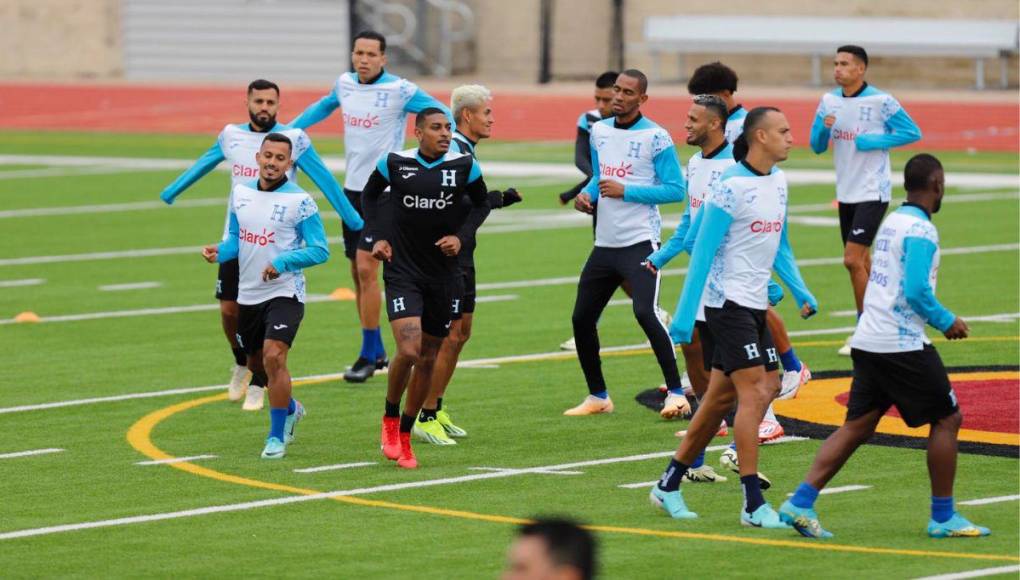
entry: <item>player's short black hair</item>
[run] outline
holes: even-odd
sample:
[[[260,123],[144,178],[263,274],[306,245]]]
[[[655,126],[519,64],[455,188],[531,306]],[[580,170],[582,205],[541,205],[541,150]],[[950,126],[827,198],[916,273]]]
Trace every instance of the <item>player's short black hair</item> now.
[[[770,112],[782,112],[778,108],[770,106],[763,106],[751,109],[746,116],[742,134],[734,141],[733,148],[733,155],[735,160],[740,161],[745,159],[749,150],[749,143],[747,139],[747,134],[758,128],[766,116]]]
[[[857,58],[864,63],[865,67],[867,67],[869,62],[868,55],[864,48],[856,45],[844,45],[837,48],[836,52],[839,53],[843,52],[852,54]]]
[[[539,520],[523,525],[519,531],[520,537],[534,537],[542,539],[546,545],[549,556],[556,564],[574,567],[580,572],[581,578],[588,580],[594,577],[596,570],[596,545],[594,537],[591,533],[570,520],[552,518]]]
[[[613,87],[619,74],[617,71],[607,71],[598,76],[595,83],[596,87],[600,89],[611,88]]]
[[[922,153],[914,156],[907,162],[904,168],[904,188],[909,192],[925,191],[932,188],[935,175],[940,171],[943,171],[943,167],[940,161],[931,154]]]
[[[427,118],[428,117],[434,114],[441,114],[445,116],[446,114],[443,110],[436,107],[426,107],[417,113],[415,120],[415,125],[418,129],[423,127]]]
[[[619,74],[621,75],[636,79],[638,82],[638,87],[640,94],[644,94],[647,92],[648,82],[647,76],[641,71],[637,69],[626,69]]]
[[[265,79],[257,79],[248,84],[247,94],[251,94],[254,90],[265,90],[272,89],[276,91],[279,96],[280,90],[277,84]]]
[[[719,96],[711,94],[697,94],[693,99],[694,104],[702,106],[718,117],[724,126],[729,115],[725,101]]]
[[[268,142],[272,142],[283,143],[287,144],[288,148],[291,150],[293,149],[293,145],[291,139],[282,133],[278,133],[274,132],[266,135],[263,140],[263,143]]]
[[[734,70],[718,61],[699,66],[689,79],[687,87],[689,93],[693,95],[706,94],[716,94],[726,91],[733,93],[737,92],[738,78]]]
[[[377,40],[380,44],[380,52],[385,53],[387,44],[386,39],[382,34],[373,30],[364,30],[355,35],[352,41],[352,46],[357,40],[362,39]]]

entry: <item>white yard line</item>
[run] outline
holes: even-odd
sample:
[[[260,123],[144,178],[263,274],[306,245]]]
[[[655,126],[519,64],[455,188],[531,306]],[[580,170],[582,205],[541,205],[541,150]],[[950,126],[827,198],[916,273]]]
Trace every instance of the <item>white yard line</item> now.
[[[187,462],[199,460],[218,458],[216,455],[206,454],[204,455],[200,455],[185,457],[181,457],[159,460],[136,462],[136,465],[146,466],[157,465],[164,465]]]
[[[1020,500],[1020,495],[1008,495],[1006,496],[1002,496],[978,499],[958,502],[959,505],[973,506],[1015,501]]]
[[[377,465],[377,462],[372,461],[368,462],[360,462],[328,465],[308,468],[293,469],[294,473],[315,473],[329,471],[348,469]]]
[[[48,448],[42,449],[0,454],[0,460],[48,454],[56,453],[65,451],[64,449],[56,448]]]
[[[45,279],[39,278],[34,278],[32,279],[8,280],[0,280],[0,288],[21,287],[39,285],[45,283]]]
[[[130,283],[103,285],[98,287],[98,290],[111,292],[150,289],[161,287],[163,284],[160,282],[151,281],[147,282]]]
[[[915,580],[961,580],[970,578],[974,578],[1020,572],[1020,565],[1006,566],[980,569],[962,572],[939,575],[923,577]]]
[[[143,202],[130,202],[122,203],[30,208],[0,211],[0,219],[32,217],[45,217],[88,214],[167,209],[167,204],[161,201],[147,201]],[[213,206],[226,207],[226,196],[219,198],[204,198],[179,200],[174,203],[174,207],[206,207]]]
[[[846,485],[844,486],[840,486],[822,489],[819,493],[823,495],[834,494],[870,489],[873,487],[869,485]],[[788,493],[786,497],[792,497],[794,493]]]
[[[583,475],[584,471],[544,470],[537,470],[533,473],[555,475]],[[515,471],[509,468],[485,467],[468,467],[469,470],[478,471],[499,472]]]

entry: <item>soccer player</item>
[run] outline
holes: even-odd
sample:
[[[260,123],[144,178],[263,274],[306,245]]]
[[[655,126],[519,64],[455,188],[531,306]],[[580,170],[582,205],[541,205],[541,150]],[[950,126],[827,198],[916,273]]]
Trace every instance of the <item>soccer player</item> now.
[[[386,72],[386,38],[375,31],[364,31],[355,35],[351,58],[354,71],[341,74],[328,94],[310,106],[290,124],[305,129],[327,118],[339,107],[342,111],[346,166],[344,191],[351,203],[361,211],[362,206],[361,193],[380,156],[403,149],[406,115],[434,106],[450,114],[444,105],[411,82]],[[361,232],[344,227],[345,256],[351,261],[351,273],[355,288],[362,331],[362,346],[357,360],[343,376],[346,381],[359,383],[365,381],[388,364],[379,326],[381,296],[378,281],[379,262],[372,257],[373,243],[377,238],[373,231],[373,216],[366,211],[362,214],[368,225]]]
[[[592,125],[613,115],[612,110],[613,88],[619,73],[614,71],[606,71],[596,78],[594,94],[595,108],[581,114],[578,119],[575,143],[575,166],[586,176],[583,180],[569,190],[559,194],[560,203],[564,205],[573,200],[590,180],[593,174],[591,159],[590,132]]]
[[[460,272],[456,257],[490,212],[480,167],[471,155],[450,152],[451,124],[440,108],[426,108],[417,114],[415,127],[419,148],[386,155],[379,160],[364,189],[365,208],[369,213],[378,210],[377,237],[372,253],[385,264],[383,274],[388,315],[398,349],[390,367],[382,428],[382,450],[387,459],[396,460],[399,467],[412,469],[418,466],[410,441],[411,432],[431,385],[436,357],[451,325],[453,300],[458,289]],[[399,406],[405,389],[408,393],[402,415]],[[465,195],[470,200],[470,210],[464,215]],[[388,186],[389,191],[385,199],[379,200]]]
[[[713,362],[708,390],[684,437],[659,482],[651,488],[651,500],[674,518],[689,519],[698,517],[685,504],[678,486],[695,459],[715,434],[721,420],[737,401],[734,436],[741,459],[739,468],[745,500],[740,522],[753,527],[789,528],[764,499],[757,471],[758,455],[757,428],[769,403],[779,392],[778,357],[765,322],[770,272],[773,267],[785,278],[800,277],[786,233],[787,185],[784,173],[775,165],[787,158],[792,141],[789,124],[782,112],[772,107],[758,107],[749,112],[743,133],[734,145],[733,154],[738,163],[725,171],[699,214],[700,226],[671,334],[676,343],[690,343],[698,307],[703,300],[706,324],[699,332],[703,349]],[[811,296],[802,304],[802,317],[810,316],[818,309]]]
[[[911,427],[930,425],[927,450],[927,461],[932,493],[928,535],[934,538],[987,536],[990,530],[973,524],[954,510],[953,491],[957,458],[957,438],[962,419],[957,400],[939,354],[925,335],[925,323],[939,330],[949,340],[965,339],[969,333],[969,326],[937,301],[934,291],[940,258],[938,232],[930,218],[939,211],[944,194],[944,173],[940,162],[929,154],[918,154],[908,161],[903,172],[908,201],[882,221],[875,240],[874,261],[864,298],[864,310],[851,341],[853,375],[845,423],[823,442],[804,481],[780,508],[780,516],[806,537],[825,538],[833,536],[821,526],[813,506],[818,495],[860,445],[868,441],[890,406],[895,405],[904,422]]]
[[[719,96],[726,104],[728,114],[724,132],[727,141],[732,144],[742,133],[747,111],[735,101],[734,95],[737,90],[738,78],[734,70],[720,62],[716,61],[698,67],[689,80],[688,90],[691,95],[707,94]],[[769,286],[769,307],[767,311],[766,320],[778,351],[783,369],[781,393],[779,399],[795,398],[798,390],[811,379],[809,367],[799,359],[793,347],[784,323],[774,308],[783,297],[783,289],[770,279]],[[780,438],[785,434],[783,428],[770,405],[759,428],[759,438],[762,443]],[[735,453],[725,452],[722,458],[724,465],[736,471],[738,467]]]
[[[427,398],[412,431],[415,436],[427,442],[439,445],[456,445],[455,438],[466,437],[468,432],[455,424],[447,411],[441,405],[463,347],[470,338],[476,302],[476,280],[474,258],[476,239],[472,237],[466,240],[457,256],[460,273],[460,282],[452,304],[452,320],[449,331],[438,354],[433,372],[433,381]],[[480,140],[490,138],[494,121],[491,104],[492,94],[486,87],[478,85],[464,85],[454,89],[451,95],[451,106],[457,127],[452,136],[450,152],[470,155],[477,160],[476,147]],[[498,209],[520,201],[522,197],[513,187],[502,192],[494,191],[488,193],[488,204],[491,209]],[[464,209],[470,208],[470,200],[465,199]]]
[[[590,394],[578,405],[563,412],[571,416],[613,412],[613,407],[601,368],[597,322],[615,290],[626,280],[631,286],[633,314],[650,342],[670,393],[681,406],[681,414],[687,414],[691,410],[684,396],[673,346],[666,327],[657,316],[657,301],[660,277],[641,266],[646,257],[658,247],[661,221],[657,204],[683,202],[686,186],[675,147],[668,132],[641,114],[640,108],[647,100],[647,78],[640,70],[628,69],[617,77],[612,105],[614,117],[594,124],[591,132],[592,166],[598,171],[575,199],[575,209],[598,216],[594,247],[581,273],[572,320],[578,356]]]
[[[303,405],[292,398],[292,385],[286,359],[304,315],[305,280],[302,269],[326,262],[329,254],[324,228],[314,200],[287,176],[292,164],[293,142],[281,132],[266,135],[256,156],[259,172],[257,180],[235,185],[232,191],[229,218],[229,235],[218,245],[206,246],[201,253],[208,262],[239,261],[240,275],[237,301],[240,305],[237,336],[238,342],[247,354],[247,363],[253,374],[268,381],[270,404],[270,429],[261,458],[266,459],[282,459],[286,452],[286,445],[293,440],[295,427],[304,415]]]
[[[840,87],[822,96],[811,129],[810,146],[817,155],[826,152],[831,138],[836,175],[836,188],[842,241],[844,246],[844,264],[850,275],[858,317],[862,316],[864,296],[871,269],[870,247],[891,199],[891,177],[889,149],[919,141],[922,132],[895,98],[869,85],[864,78],[868,64],[868,55],[863,48],[851,44],[837,48],[834,64],[834,79]],[[838,353],[849,357],[851,348],[849,337]]]
[[[523,525],[507,556],[507,567],[502,576],[503,580],[590,580],[596,576],[597,566],[597,545],[592,534],[572,521],[556,519],[541,519]]]
[[[361,229],[364,222],[342,193],[339,185],[321,160],[304,131],[278,123],[276,118],[280,103],[279,86],[267,80],[259,79],[248,84],[246,100],[249,122],[245,124],[226,124],[213,145],[186,171],[163,190],[159,197],[169,205],[185,190],[225,160],[231,162],[231,190],[240,183],[246,183],[259,176],[259,167],[256,163],[256,156],[266,135],[272,131],[285,135],[292,142],[291,161],[287,179],[295,181],[294,165],[305,172],[323,193],[342,220],[345,228]],[[263,409],[265,384],[259,375],[251,375],[251,385],[246,384],[249,374],[244,350],[237,342],[239,307],[237,302],[239,273],[238,260],[223,261],[219,266],[216,293],[220,306],[222,327],[233,352],[235,362],[228,388],[228,396],[231,401],[238,401],[244,396],[243,410],[254,411]],[[230,199],[224,230],[224,240],[228,236]]]

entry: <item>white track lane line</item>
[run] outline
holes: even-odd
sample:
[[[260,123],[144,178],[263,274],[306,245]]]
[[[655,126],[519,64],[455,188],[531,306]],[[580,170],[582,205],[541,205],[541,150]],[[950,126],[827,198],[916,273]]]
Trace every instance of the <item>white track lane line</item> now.
[[[163,465],[179,463],[192,461],[217,458],[217,455],[208,454],[200,455],[185,457],[180,457],[168,459],[136,462],[135,464],[140,466]]]
[[[836,494],[841,493],[871,489],[874,486],[866,485],[846,485],[844,486],[838,486],[830,488],[825,488],[819,492],[822,495]],[[792,497],[794,493],[787,493],[787,497]]]
[[[1015,501],[1020,500],[1020,495],[1008,495],[1006,496],[1002,496],[970,500],[957,502],[960,505],[973,506]]]
[[[377,465],[377,462],[360,462],[329,465],[307,468],[292,469],[296,473],[315,473],[329,471],[348,469]]]
[[[64,449],[58,448],[47,448],[43,449],[24,451],[0,454],[0,460],[48,454],[56,453],[65,451]]]
[[[100,291],[112,292],[151,289],[162,287],[162,282],[151,281],[149,282],[128,283],[104,285],[98,287],[99,292]]]
[[[931,576],[915,579],[918,580],[961,580],[970,578],[974,578],[1020,572],[1020,565],[1008,566],[980,569],[962,572]]]
[[[39,278],[34,278],[32,279],[8,280],[0,280],[0,288],[21,287],[39,285],[45,283],[45,279]]]

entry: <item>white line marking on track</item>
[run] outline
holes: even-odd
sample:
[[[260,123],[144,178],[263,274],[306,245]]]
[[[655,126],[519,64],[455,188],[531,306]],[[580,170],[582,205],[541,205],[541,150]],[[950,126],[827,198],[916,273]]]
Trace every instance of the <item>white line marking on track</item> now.
[[[40,455],[56,453],[65,451],[64,449],[58,448],[47,448],[43,449],[24,451],[0,454],[0,460],[5,459],[10,459],[23,457]]]
[[[152,281],[148,282],[129,283],[119,284],[103,285],[98,287],[98,290],[110,292],[135,290],[150,289],[161,287],[163,285],[161,282]]]
[[[833,494],[870,489],[873,487],[869,485],[846,485],[844,486],[840,486],[822,489],[819,493],[824,495],[829,494]],[[788,493],[786,497],[792,497],[794,493]]]
[[[978,499],[958,502],[959,505],[965,505],[970,506],[983,505],[1020,500],[1020,495],[1009,495],[1005,496],[1002,496]]]
[[[622,484],[617,486],[618,488],[629,489],[640,489],[644,488],[646,489],[652,485],[656,484],[660,480],[651,480],[653,481],[631,483],[627,484]]]
[[[34,278],[32,279],[10,280],[0,280],[0,288],[19,287],[39,285],[45,283],[45,279],[39,278]]]
[[[356,462],[354,463],[337,464],[306,468],[301,468],[292,470],[296,473],[316,473],[320,472],[356,468],[377,465],[377,462]]]
[[[536,473],[554,475],[584,475],[583,471],[548,470],[537,470],[533,472]],[[470,467],[469,470],[479,471],[500,472],[514,471],[514,469],[508,468],[486,467]]]
[[[980,569],[962,572],[931,576],[915,579],[918,580],[958,580],[1019,572],[1020,572],[1020,565],[1006,566]]]
[[[0,219],[32,217],[45,217],[101,213],[109,213],[133,211],[163,209],[168,207],[166,203],[159,201],[146,201],[142,202],[134,202],[47,207],[37,208],[29,208],[0,211]],[[226,206],[226,198],[199,198],[197,199],[179,200],[174,203],[174,207],[191,207]]]
[[[136,462],[136,465],[146,466],[155,465],[164,465],[200,460],[217,458],[217,455],[206,454],[204,455],[200,455],[185,457],[180,457],[168,459]]]

